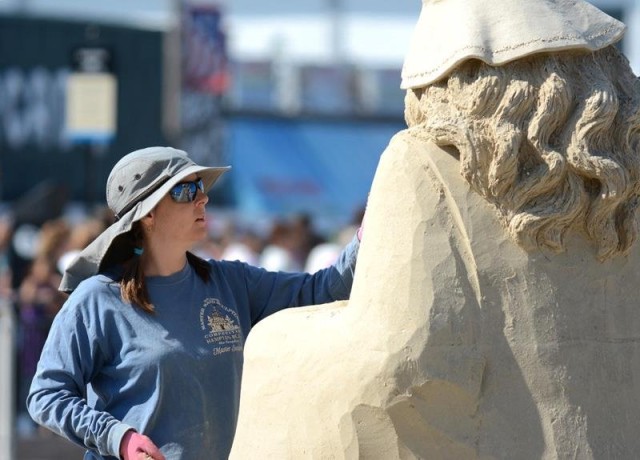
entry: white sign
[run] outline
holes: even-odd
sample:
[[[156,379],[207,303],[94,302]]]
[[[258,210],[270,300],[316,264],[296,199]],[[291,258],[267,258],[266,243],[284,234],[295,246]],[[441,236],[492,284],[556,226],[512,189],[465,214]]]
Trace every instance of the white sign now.
[[[96,73],[85,73],[81,72],[70,74],[67,81],[66,102],[66,121],[65,130],[67,138],[73,142],[81,142],[104,143],[110,141],[116,134],[117,81],[113,74],[104,72]]]

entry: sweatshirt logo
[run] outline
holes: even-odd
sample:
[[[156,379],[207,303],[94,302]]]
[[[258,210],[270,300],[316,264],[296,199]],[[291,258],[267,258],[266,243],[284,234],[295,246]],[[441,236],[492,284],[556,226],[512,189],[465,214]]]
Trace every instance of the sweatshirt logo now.
[[[242,333],[239,324],[239,318],[237,312],[221,304],[219,300],[214,298],[207,298],[203,303],[200,312],[200,326],[203,333],[206,343],[212,346],[213,355],[218,355],[229,352],[238,352],[243,350],[242,341]]]
[[[211,333],[226,331],[230,331],[239,329],[239,326],[227,315],[223,316],[217,312],[212,313],[214,314],[209,315],[208,320],[208,324]]]

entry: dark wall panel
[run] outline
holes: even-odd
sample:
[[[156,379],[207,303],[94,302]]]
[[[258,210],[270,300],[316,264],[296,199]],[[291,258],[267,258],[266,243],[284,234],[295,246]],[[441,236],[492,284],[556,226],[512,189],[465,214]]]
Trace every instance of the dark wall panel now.
[[[23,192],[45,180],[63,184],[68,188],[71,198],[77,200],[89,199],[99,201],[104,200],[104,186],[111,167],[121,156],[136,148],[167,143],[162,131],[163,53],[164,32],[134,29],[125,27],[39,18],[0,16],[0,200],[11,201],[18,199]],[[105,47],[111,52],[113,72],[117,79],[117,131],[113,142],[89,155],[90,148],[70,144],[63,139],[65,85],[66,77],[72,70],[72,52],[75,47]]]

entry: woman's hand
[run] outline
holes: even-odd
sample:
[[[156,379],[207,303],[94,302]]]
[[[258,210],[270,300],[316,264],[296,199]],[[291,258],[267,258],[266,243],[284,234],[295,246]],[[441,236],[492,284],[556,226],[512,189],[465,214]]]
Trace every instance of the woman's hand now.
[[[128,430],[125,434],[122,439],[120,446],[120,456],[122,460],[146,460],[150,459],[157,460],[165,460],[165,457],[155,444],[151,440],[151,439],[132,430]]]

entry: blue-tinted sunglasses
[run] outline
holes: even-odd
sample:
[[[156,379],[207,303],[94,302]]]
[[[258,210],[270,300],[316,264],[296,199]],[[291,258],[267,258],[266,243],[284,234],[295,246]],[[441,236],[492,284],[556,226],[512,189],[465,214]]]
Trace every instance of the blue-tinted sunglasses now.
[[[174,201],[180,203],[192,202],[195,200],[198,189],[204,193],[204,185],[202,179],[198,179],[194,181],[181,182],[175,185],[170,189],[169,194]]]

